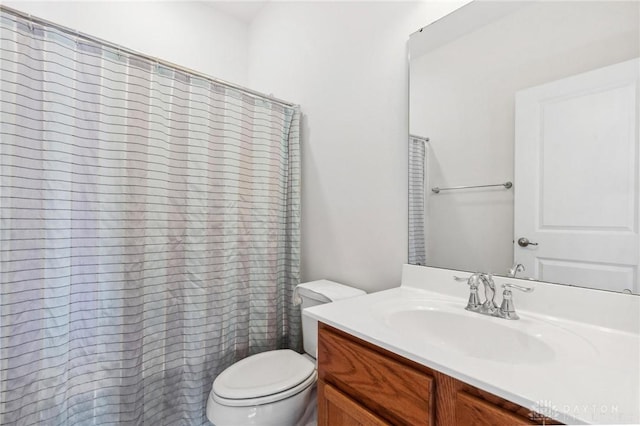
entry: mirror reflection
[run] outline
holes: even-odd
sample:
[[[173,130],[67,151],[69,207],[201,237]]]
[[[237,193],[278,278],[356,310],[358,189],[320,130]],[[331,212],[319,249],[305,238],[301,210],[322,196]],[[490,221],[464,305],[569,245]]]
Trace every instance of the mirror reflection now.
[[[639,160],[640,2],[473,2],[410,36],[409,243],[409,263],[471,271],[481,271],[607,290],[640,294],[639,185]]]

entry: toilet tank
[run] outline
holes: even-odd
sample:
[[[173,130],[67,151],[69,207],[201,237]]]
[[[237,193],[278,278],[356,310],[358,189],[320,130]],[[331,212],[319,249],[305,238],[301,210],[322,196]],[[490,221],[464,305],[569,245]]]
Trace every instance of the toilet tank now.
[[[317,356],[317,320],[314,319],[304,314],[304,309],[322,304],[366,294],[364,291],[328,280],[319,280],[298,285],[295,290],[295,296],[300,303],[301,308],[303,343],[305,353],[311,356],[315,359]]]

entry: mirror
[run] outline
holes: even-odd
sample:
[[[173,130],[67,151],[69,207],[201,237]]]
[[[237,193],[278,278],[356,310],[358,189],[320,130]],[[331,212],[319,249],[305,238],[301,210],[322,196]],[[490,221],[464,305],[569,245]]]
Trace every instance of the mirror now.
[[[640,115],[640,3],[635,1],[613,2],[570,1],[566,2],[506,2],[474,1],[410,36],[409,232],[409,263],[474,272],[481,271],[506,276],[515,272],[517,277],[630,293],[640,294],[639,180],[640,160],[638,120]],[[513,269],[514,264],[522,264],[525,271]]]

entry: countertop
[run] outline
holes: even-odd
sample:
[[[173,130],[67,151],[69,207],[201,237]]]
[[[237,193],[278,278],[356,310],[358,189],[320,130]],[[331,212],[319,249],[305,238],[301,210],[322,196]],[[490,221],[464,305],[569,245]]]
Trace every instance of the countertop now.
[[[402,332],[390,325],[381,311],[395,302],[427,300],[460,309],[461,315],[474,322],[479,314],[465,311],[466,301],[464,293],[448,294],[425,289],[439,287],[429,285],[427,281],[440,278],[426,277],[417,288],[403,278],[403,286],[380,292],[305,309],[305,314],[354,336],[513,402],[567,424],[640,424],[640,335],[632,330],[618,329],[542,314],[533,310],[519,310],[520,320],[514,321],[485,317],[490,321],[500,321],[500,325],[514,329],[526,330],[536,324],[558,327],[576,337],[576,342],[548,341],[554,352],[526,362],[511,358],[509,353],[500,353],[491,359],[453,350],[435,339],[428,339],[411,328]],[[638,314],[634,300],[631,306],[634,311],[625,313],[633,317]]]

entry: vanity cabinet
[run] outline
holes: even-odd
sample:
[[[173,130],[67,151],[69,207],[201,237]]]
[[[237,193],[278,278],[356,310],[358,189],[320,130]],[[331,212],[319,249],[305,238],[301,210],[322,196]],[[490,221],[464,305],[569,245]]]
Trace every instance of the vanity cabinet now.
[[[560,424],[552,420],[535,416],[530,410],[469,385],[451,377],[402,357],[324,324],[320,322],[318,341],[318,426],[391,425],[422,425],[433,426],[480,425],[492,426],[526,424]]]

